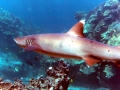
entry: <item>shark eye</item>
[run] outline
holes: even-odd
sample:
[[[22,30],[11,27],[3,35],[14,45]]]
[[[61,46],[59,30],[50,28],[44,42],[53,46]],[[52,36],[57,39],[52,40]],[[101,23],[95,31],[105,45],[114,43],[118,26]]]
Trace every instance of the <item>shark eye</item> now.
[[[31,38],[26,40],[26,44],[27,46],[31,46],[35,40],[34,38]]]

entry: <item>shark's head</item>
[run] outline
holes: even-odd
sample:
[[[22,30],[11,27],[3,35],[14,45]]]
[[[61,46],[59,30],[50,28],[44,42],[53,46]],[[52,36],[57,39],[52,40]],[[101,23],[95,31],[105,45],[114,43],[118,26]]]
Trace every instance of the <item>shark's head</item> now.
[[[14,40],[20,47],[25,48],[34,44],[35,40],[35,38],[31,36],[25,36],[23,37],[15,38]]]

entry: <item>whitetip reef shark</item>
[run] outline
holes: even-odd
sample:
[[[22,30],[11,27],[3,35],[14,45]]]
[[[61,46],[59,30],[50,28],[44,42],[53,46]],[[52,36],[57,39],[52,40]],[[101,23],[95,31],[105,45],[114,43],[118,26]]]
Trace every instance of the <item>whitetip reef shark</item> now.
[[[92,40],[85,38],[84,34],[83,34],[84,20],[81,20],[81,21],[74,25],[68,32],[64,33],[57,33],[39,34],[26,36],[15,38],[14,41],[19,45],[26,50],[32,50],[38,52],[42,54],[45,54],[53,57],[62,58],[70,58],[81,59],[85,61],[88,66],[92,66],[101,60],[105,60],[118,61],[120,60],[120,49],[119,47],[111,46]]]

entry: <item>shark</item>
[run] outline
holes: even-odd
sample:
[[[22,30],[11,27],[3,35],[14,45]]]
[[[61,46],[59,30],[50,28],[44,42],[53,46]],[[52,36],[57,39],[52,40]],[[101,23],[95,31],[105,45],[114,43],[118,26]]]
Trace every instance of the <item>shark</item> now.
[[[70,30],[64,33],[55,33],[39,34],[24,36],[15,38],[14,40],[18,45],[26,50],[30,50],[43,54],[48,55],[53,57],[62,58],[72,58],[82,60],[86,61],[85,62],[88,66],[92,66],[97,63],[103,60],[107,60],[111,61],[116,62],[120,60],[120,47],[112,46],[105,44],[102,43],[97,41],[86,38],[83,32],[84,28],[85,20],[80,20],[82,21],[77,22]]]

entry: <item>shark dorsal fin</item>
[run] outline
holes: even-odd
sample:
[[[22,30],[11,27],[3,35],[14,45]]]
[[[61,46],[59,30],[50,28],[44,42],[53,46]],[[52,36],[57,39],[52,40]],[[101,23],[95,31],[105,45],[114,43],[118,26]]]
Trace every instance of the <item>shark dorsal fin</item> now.
[[[85,22],[85,20],[82,20],[80,21],[71,28],[67,33],[74,36],[85,37],[83,33],[83,29]]]

